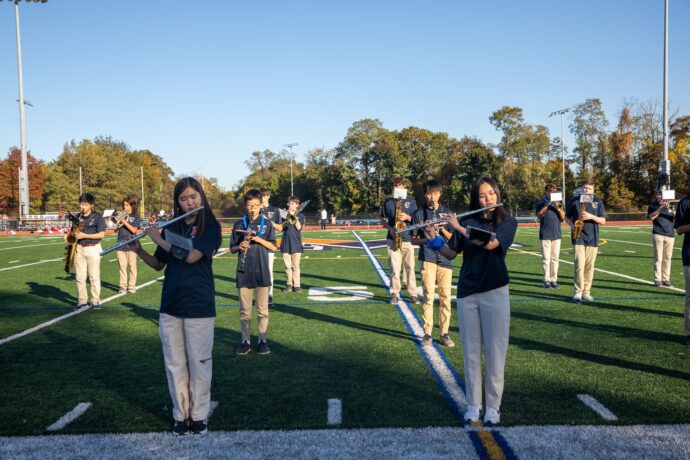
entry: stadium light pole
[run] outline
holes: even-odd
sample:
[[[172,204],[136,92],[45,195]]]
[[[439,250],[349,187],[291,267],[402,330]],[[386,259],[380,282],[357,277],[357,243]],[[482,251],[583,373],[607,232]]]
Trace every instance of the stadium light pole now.
[[[21,159],[21,172],[19,180],[20,188],[20,196],[19,219],[23,221],[23,217],[29,214],[29,186],[28,163],[26,145],[25,112],[25,102],[23,92],[22,57],[21,48],[21,40],[19,14],[19,6],[20,0],[14,0],[15,10],[16,39],[17,47],[18,76],[19,96],[20,137]],[[33,0],[34,3],[46,3],[48,0]]]
[[[562,189],[564,203],[566,200],[565,163],[564,156],[565,158],[565,149],[563,117],[564,114],[570,111],[569,107],[564,109],[552,112],[549,116],[550,117],[557,115],[560,115],[561,127],[561,133],[562,167]]]
[[[666,175],[667,179],[666,187],[670,187],[670,177],[671,171],[670,162],[668,158],[669,130],[668,97],[668,12],[669,4],[668,0],[665,0],[664,17],[664,41],[663,64],[663,159],[661,169],[661,173]]]
[[[294,158],[293,147],[300,145],[297,143],[290,143],[288,144],[284,144],[284,148],[285,147],[289,148],[291,153],[290,158],[290,168],[291,188],[291,196],[294,196],[293,174],[293,162]]]

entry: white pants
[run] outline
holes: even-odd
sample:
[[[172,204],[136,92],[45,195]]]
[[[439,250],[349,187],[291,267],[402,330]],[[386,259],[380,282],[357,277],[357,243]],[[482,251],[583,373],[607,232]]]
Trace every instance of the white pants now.
[[[561,239],[555,240],[541,240],[542,254],[542,265],[544,277],[544,282],[557,282]]]
[[[207,420],[210,407],[210,391],[212,376],[212,353],[214,338],[214,326],[215,318],[179,318],[161,312],[159,322],[159,332],[162,344],[169,390],[173,405],[173,418],[178,421],[183,421],[189,418],[196,421]]]
[[[91,246],[87,246],[77,245],[74,261],[76,283],[78,295],[78,304],[86,304],[88,300],[86,285],[87,272],[89,277],[92,301],[95,302],[100,302],[101,285],[100,276],[100,261],[101,243]]]
[[[269,289],[269,294],[272,298],[273,294],[273,285],[274,281],[273,270],[275,255],[275,253],[271,251],[268,251],[269,272],[270,272],[271,285]]]
[[[405,267],[407,278],[406,278],[408,297],[417,297],[417,291],[415,273],[415,254],[413,245],[409,242],[402,242],[400,250],[394,250],[394,240],[387,240],[388,248],[388,259],[390,270],[391,283],[390,288],[390,292],[391,296],[395,295],[399,295],[401,287],[400,277],[402,268]]]
[[[457,300],[461,339],[463,347],[463,363],[468,405],[482,405],[482,345],[484,349],[486,372],[485,383],[486,407],[500,410],[504,384],[504,371],[509,339],[510,310],[508,285],[493,290],[468,296]]]
[[[668,236],[653,234],[654,264],[654,280],[659,282],[670,281],[671,263],[675,238]]]

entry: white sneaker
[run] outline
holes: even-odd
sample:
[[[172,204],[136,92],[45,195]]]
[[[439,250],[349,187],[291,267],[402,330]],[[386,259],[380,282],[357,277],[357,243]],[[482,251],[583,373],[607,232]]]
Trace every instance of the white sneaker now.
[[[579,302],[582,301],[582,293],[578,292],[573,296],[573,301]]]
[[[488,408],[485,413],[484,417],[484,421],[485,425],[489,424],[490,425],[495,425],[500,423],[500,414],[496,409],[492,408]]]
[[[587,294],[583,294],[582,296],[582,300],[585,301],[590,302],[594,300],[594,299],[591,295]]]
[[[464,415],[464,420],[470,422],[477,422],[481,419],[480,418],[481,405],[468,405],[467,410]]]

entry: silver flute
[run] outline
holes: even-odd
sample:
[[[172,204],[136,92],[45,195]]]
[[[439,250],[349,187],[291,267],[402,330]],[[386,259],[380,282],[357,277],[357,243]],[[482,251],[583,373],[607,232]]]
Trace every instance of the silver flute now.
[[[102,256],[117,249],[130,244],[133,242],[142,238],[147,235],[145,233],[141,233],[135,235],[128,239],[117,243],[109,247],[102,251],[99,255]],[[168,221],[166,221],[157,226],[160,228],[163,228],[188,216],[198,212],[204,208],[204,206],[200,206],[200,207],[174,218]]]
[[[444,222],[443,218],[447,214],[441,214],[441,217],[423,222],[418,224],[410,225],[404,229],[398,230],[394,233],[398,234],[411,231],[428,226],[438,224]],[[476,214],[503,206],[502,202],[494,205],[454,215],[459,220],[465,217]]]

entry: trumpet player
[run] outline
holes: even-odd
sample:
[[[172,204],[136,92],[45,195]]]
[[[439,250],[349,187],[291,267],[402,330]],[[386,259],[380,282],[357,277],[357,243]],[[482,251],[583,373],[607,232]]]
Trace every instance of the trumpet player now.
[[[261,203],[261,214],[271,221],[276,232],[281,232],[282,228],[280,212],[279,208],[270,204],[270,199],[271,195],[269,189],[263,187],[260,189]],[[273,272],[275,253],[273,252],[269,252],[268,256],[271,284],[269,290],[268,304],[273,306],[273,278],[274,280]]]
[[[565,219],[565,212],[562,200],[554,201],[550,198],[552,193],[557,193],[557,186],[553,183],[548,183],[545,188],[545,197],[536,205],[536,215],[540,223],[539,238],[541,242],[543,275],[544,273],[543,284],[544,288],[558,288],[557,284],[559,257],[562,235],[561,224]]]
[[[297,209],[300,203],[300,199],[295,196],[288,197],[288,213],[282,224],[283,234],[281,240],[280,249],[285,266],[287,281],[284,292],[297,292],[301,291],[300,271],[300,261],[302,253],[304,252],[301,235],[301,230],[305,223],[305,219],[303,214],[297,214]]]
[[[85,307],[100,308],[101,283],[100,279],[101,241],[105,235],[105,221],[101,214],[95,212],[95,196],[90,193],[84,193],[78,198],[83,222],[77,235],[77,245],[74,262],[76,284],[78,295],[78,302],[76,309]],[[87,303],[88,297],[86,283],[87,273],[90,281],[91,301]]]
[[[598,251],[599,235],[599,226],[606,223],[604,204],[600,198],[594,196],[595,187],[593,180],[589,179],[582,186],[582,195],[588,195],[592,198],[591,202],[584,201],[577,197],[572,200],[566,215],[566,223],[573,229],[572,243],[575,252],[574,265],[574,293],[573,300],[577,302],[594,300],[591,294],[591,289],[594,271],[594,266]],[[575,227],[582,227],[578,237],[576,234]]]
[[[662,199],[662,195],[659,191],[656,196],[656,203],[649,205],[647,212],[648,218],[652,220],[653,226],[652,232],[653,236],[654,272],[654,284],[657,286],[671,287],[670,277],[672,256],[675,239],[674,226],[673,228],[675,211],[671,209],[670,201]]]
[[[400,299],[401,284],[400,280],[401,270],[404,266],[407,277],[406,284],[410,301],[415,304],[419,304],[415,276],[415,268],[414,249],[412,245],[410,232],[395,234],[397,228],[403,229],[410,225],[412,219],[412,215],[417,208],[415,201],[408,197],[404,179],[398,175],[392,179],[393,191],[393,196],[388,198],[383,202],[380,213],[382,226],[387,230],[388,260],[390,269],[391,285],[390,283],[391,305],[397,305]]]
[[[119,267],[119,293],[123,294],[127,292],[133,293],[136,292],[137,269],[137,256],[133,246],[128,245],[117,249],[117,256]],[[118,223],[118,243],[129,239],[133,236],[138,233],[141,222],[139,214],[137,212],[137,204],[134,198],[128,196],[123,198],[122,203],[123,211]]]

